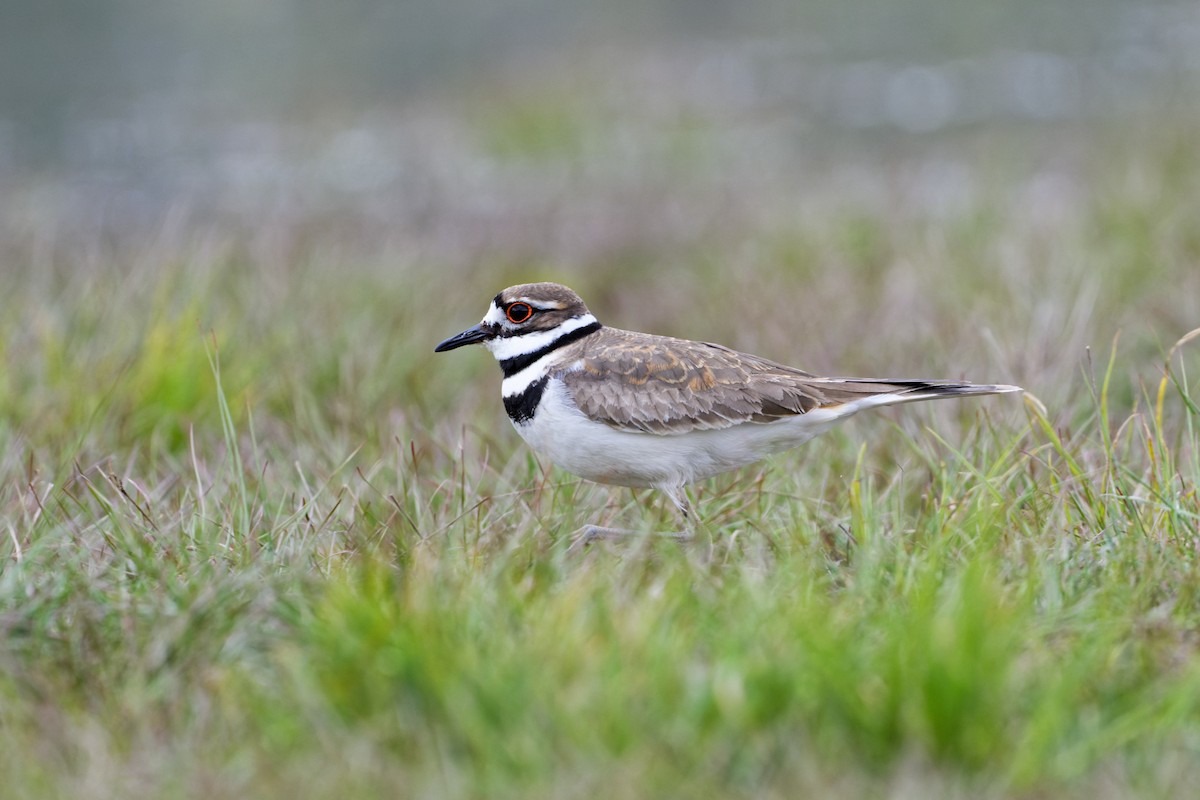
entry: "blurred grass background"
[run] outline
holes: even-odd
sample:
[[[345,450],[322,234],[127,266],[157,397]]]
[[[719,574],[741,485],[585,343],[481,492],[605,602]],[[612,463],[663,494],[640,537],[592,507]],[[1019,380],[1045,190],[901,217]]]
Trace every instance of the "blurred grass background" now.
[[[1172,346],[1200,324],[1200,157],[1196,149],[1200,16],[1191,4],[1155,2],[736,4],[428,3],[60,3],[8,2],[0,13],[0,768],[10,797],[580,796],[1177,797],[1196,784],[1200,735],[1196,556],[1200,517],[1195,341]],[[685,549],[652,541],[566,556],[571,533],[584,522],[669,525],[658,497],[583,484],[535,459],[504,420],[495,368],[484,352],[433,356],[433,344],[477,320],[500,287],[537,278],[568,282],[608,324],[724,343],[823,373],[1019,382],[1037,398],[913,407],[860,419],[796,452],[694,488],[706,538]]]

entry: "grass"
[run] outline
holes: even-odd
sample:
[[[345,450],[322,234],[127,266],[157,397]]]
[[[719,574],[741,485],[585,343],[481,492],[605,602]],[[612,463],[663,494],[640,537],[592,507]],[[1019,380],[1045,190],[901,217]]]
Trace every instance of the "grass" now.
[[[672,197],[679,219],[711,213],[707,192],[629,173],[614,187],[597,168],[581,168],[578,204],[597,216],[545,218],[534,152],[522,153],[507,235],[487,250],[417,232],[400,247],[337,217],[257,228],[184,226],[104,238],[9,225],[0,343],[0,767],[7,797],[797,797],[1182,797],[1200,778],[1199,442],[1194,329],[1200,316],[1200,159],[1166,135],[1090,143],[1059,205],[1033,205],[1043,173],[1025,162],[993,181],[979,165],[974,199],[952,215],[903,201],[929,153],[865,156],[856,169],[891,164],[896,202],[861,202],[841,191],[841,172],[816,175],[805,198],[700,169],[699,183],[733,181],[712,226],[659,228],[629,197]],[[568,555],[571,532],[587,521],[661,527],[670,518],[660,497],[585,485],[533,458],[502,418],[495,369],[481,352],[432,356],[432,344],[472,322],[503,284],[546,276],[575,284],[602,319],[618,325],[716,340],[822,371],[1022,382],[1032,396],[913,407],[861,418],[794,453],[693,489],[705,535],[687,547],[648,538]],[[479,133],[484,151],[533,123],[522,118]],[[956,146],[970,165],[990,143],[968,137]],[[535,261],[530,243],[576,229]],[[548,110],[546,118],[582,137],[580,121]],[[445,226],[472,219],[435,208]]]

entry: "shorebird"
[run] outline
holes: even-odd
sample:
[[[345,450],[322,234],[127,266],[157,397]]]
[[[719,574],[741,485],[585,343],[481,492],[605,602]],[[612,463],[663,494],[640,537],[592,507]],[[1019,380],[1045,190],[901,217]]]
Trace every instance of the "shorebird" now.
[[[628,331],[602,325],[573,290],[557,283],[532,283],[508,287],[495,296],[481,322],[435,346],[437,353],[480,342],[497,358],[503,373],[502,398],[507,413],[518,433],[535,451],[568,472],[601,483],[661,489],[690,523],[685,485],[756,462],[769,455],[801,445],[841,421],[865,409],[924,400],[1019,392],[1020,386],[932,380],[909,380],[824,377],[716,344]],[[579,531],[583,542],[630,532],[590,524]]]

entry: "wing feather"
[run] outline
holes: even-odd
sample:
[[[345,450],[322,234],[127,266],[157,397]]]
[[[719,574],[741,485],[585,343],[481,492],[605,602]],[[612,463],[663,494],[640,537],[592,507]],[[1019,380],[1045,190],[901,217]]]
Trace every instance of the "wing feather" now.
[[[712,344],[638,334],[609,328],[581,343],[580,356],[561,376],[579,409],[588,417],[619,429],[664,433],[723,428],[749,421],[764,422],[805,412],[824,403],[821,393],[809,386],[810,374]]]
[[[801,370],[714,344],[605,328],[580,342],[578,354],[557,373],[583,414],[617,429],[664,434],[726,428],[749,422],[766,423],[816,410],[877,398],[883,404],[944,397],[1017,391],[1017,387],[982,385],[946,381],[821,378]]]

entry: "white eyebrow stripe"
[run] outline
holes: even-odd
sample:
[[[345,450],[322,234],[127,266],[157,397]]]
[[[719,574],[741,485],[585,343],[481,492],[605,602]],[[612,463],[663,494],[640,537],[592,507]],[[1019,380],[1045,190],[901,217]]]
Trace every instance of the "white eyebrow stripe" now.
[[[500,361],[536,352],[566,334],[596,322],[596,318],[591,313],[569,319],[551,329],[507,337],[498,337],[484,342],[495,358]]]
[[[559,301],[550,301],[548,302],[538,301],[525,297],[521,297],[516,302],[523,302],[539,310],[562,310],[566,305]]]

